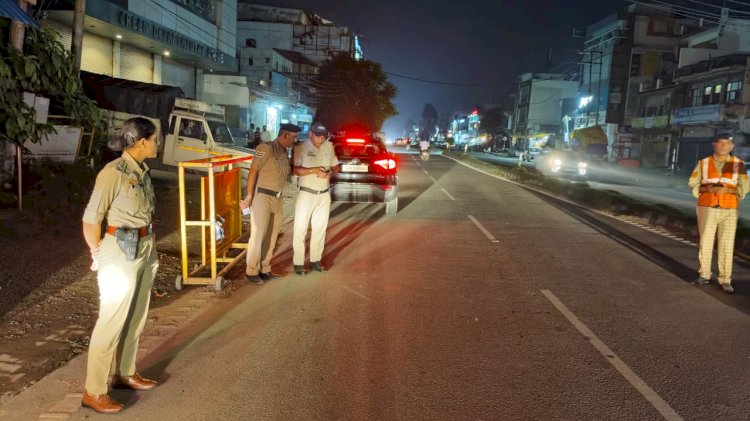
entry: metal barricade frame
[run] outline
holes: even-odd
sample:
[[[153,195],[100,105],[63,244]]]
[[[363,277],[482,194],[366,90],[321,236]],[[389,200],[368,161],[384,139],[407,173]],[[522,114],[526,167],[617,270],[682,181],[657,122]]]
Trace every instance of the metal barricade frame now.
[[[216,291],[220,291],[223,286],[224,275],[242,259],[247,254],[247,243],[232,243],[224,249],[220,257],[214,228],[217,226],[215,174],[235,170],[235,164],[251,161],[254,157],[250,156],[220,155],[215,157],[179,162],[178,175],[180,211],[180,225],[182,270],[175,280],[175,288],[180,291],[184,285],[213,285]],[[208,172],[207,183],[201,182],[201,220],[187,220],[185,178],[185,169],[195,169]],[[189,227],[202,227],[201,232],[201,261],[190,272],[189,267],[187,229]],[[210,277],[201,277],[196,274],[210,266]],[[239,249],[243,250],[236,256],[228,257],[227,252],[232,249]],[[207,230],[210,234],[210,251],[206,249],[206,237]],[[206,215],[206,199],[205,184],[208,184],[208,215]],[[241,173],[237,172],[241,179],[238,183],[239,197],[242,197]],[[219,271],[217,267],[218,262],[228,264]],[[242,230],[242,225],[240,221],[240,235]]]

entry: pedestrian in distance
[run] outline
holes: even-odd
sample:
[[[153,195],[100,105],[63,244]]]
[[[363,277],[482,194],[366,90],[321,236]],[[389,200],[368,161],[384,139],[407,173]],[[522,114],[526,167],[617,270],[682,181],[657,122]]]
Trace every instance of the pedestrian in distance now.
[[[699,276],[691,282],[697,285],[709,285],[712,274],[712,258],[715,239],[718,247],[718,274],[717,279],[723,291],[730,294],[735,293],[731,281],[735,238],[739,214],[739,202],[743,200],[749,189],[747,170],[743,161],[729,154],[735,148],[731,134],[721,133],[713,139],[713,155],[700,160],[691,174],[688,185],[697,199],[697,219],[700,237],[699,254]]]
[[[330,211],[331,198],[329,190],[331,176],[337,173],[339,169],[339,161],[334,151],[332,143],[328,141],[328,131],[322,123],[316,122],[311,125],[309,132],[309,140],[298,144],[293,148],[292,168],[293,174],[298,177],[298,192],[295,205],[295,213],[293,239],[293,259],[294,271],[299,275],[306,275],[307,272],[304,265],[306,248],[305,241],[309,227],[311,229],[310,252],[310,261],[311,269],[322,273],[327,270],[322,261],[323,252]]]
[[[251,149],[254,148],[253,142],[254,140],[255,125],[251,122],[250,126],[246,132],[246,146]]]
[[[247,180],[247,197],[239,203],[241,208],[250,208],[251,229],[246,258],[246,280],[255,284],[260,285],[267,281],[281,277],[271,272],[271,260],[283,217],[283,206],[282,193],[290,171],[288,152],[296,140],[301,129],[293,124],[281,124],[279,136],[272,142],[265,142],[257,146],[255,156],[252,161]]]
[[[254,142],[253,145],[253,149],[257,147],[261,142],[261,132],[259,127],[256,127],[255,131],[253,135]]]
[[[266,125],[263,125],[263,129],[260,136],[260,141],[263,142],[271,142],[272,140],[272,135],[270,131],[268,130]]]
[[[143,378],[136,370],[136,355],[140,336],[146,321],[151,292],[158,265],[155,241],[151,225],[155,204],[155,196],[145,159],[157,157],[158,143],[156,125],[144,118],[131,118],[124,122],[121,132],[122,156],[108,163],[98,174],[93,192],[83,215],[83,235],[90,250],[92,261],[91,269],[97,272],[99,295],[99,309],[98,318],[91,336],[88,354],[87,371],[82,405],[101,413],[117,413],[125,407],[108,395],[108,379],[111,368],[114,372],[112,387],[119,386],[141,391],[152,389],[158,382]],[[107,227],[102,238],[102,222],[106,219]]]

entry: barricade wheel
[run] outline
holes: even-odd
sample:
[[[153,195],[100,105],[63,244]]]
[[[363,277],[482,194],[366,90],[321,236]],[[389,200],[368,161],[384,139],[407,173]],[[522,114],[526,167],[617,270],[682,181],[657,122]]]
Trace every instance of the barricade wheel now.
[[[182,276],[180,275],[178,275],[175,280],[175,289],[179,291],[182,290],[183,285],[182,280]]]
[[[223,286],[223,277],[221,276],[217,276],[215,283],[214,290],[217,291],[217,292],[222,290]]]

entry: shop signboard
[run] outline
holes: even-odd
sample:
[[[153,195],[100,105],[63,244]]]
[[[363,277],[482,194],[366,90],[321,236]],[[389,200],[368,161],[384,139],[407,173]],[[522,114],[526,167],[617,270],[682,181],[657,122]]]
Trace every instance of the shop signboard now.
[[[703,106],[677,109],[672,112],[672,125],[680,125],[695,124],[708,123],[721,121],[721,104]]]

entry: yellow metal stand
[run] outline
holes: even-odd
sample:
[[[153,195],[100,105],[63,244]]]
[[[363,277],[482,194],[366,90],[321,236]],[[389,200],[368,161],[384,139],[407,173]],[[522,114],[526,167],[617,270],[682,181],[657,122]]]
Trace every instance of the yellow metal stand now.
[[[179,187],[181,248],[182,262],[182,274],[176,277],[175,286],[178,291],[185,285],[214,285],[215,290],[221,290],[225,274],[245,256],[247,251],[247,243],[235,243],[242,235],[242,225],[239,202],[242,196],[239,167],[235,168],[235,164],[252,160],[253,156],[242,156],[225,155],[210,158],[180,162],[178,171]],[[189,168],[207,170],[208,174],[201,183],[201,220],[187,220],[185,181],[185,170]],[[187,227],[201,227],[201,261],[189,272]],[[216,237],[217,209],[223,210],[226,214],[223,218],[227,224],[226,237],[218,243]],[[217,192],[215,184],[218,177],[223,182],[229,181],[230,190]],[[210,266],[210,277],[201,277],[196,275]],[[238,255],[230,257],[227,252],[232,249],[242,249]],[[220,271],[217,270],[217,263],[227,263]]]

